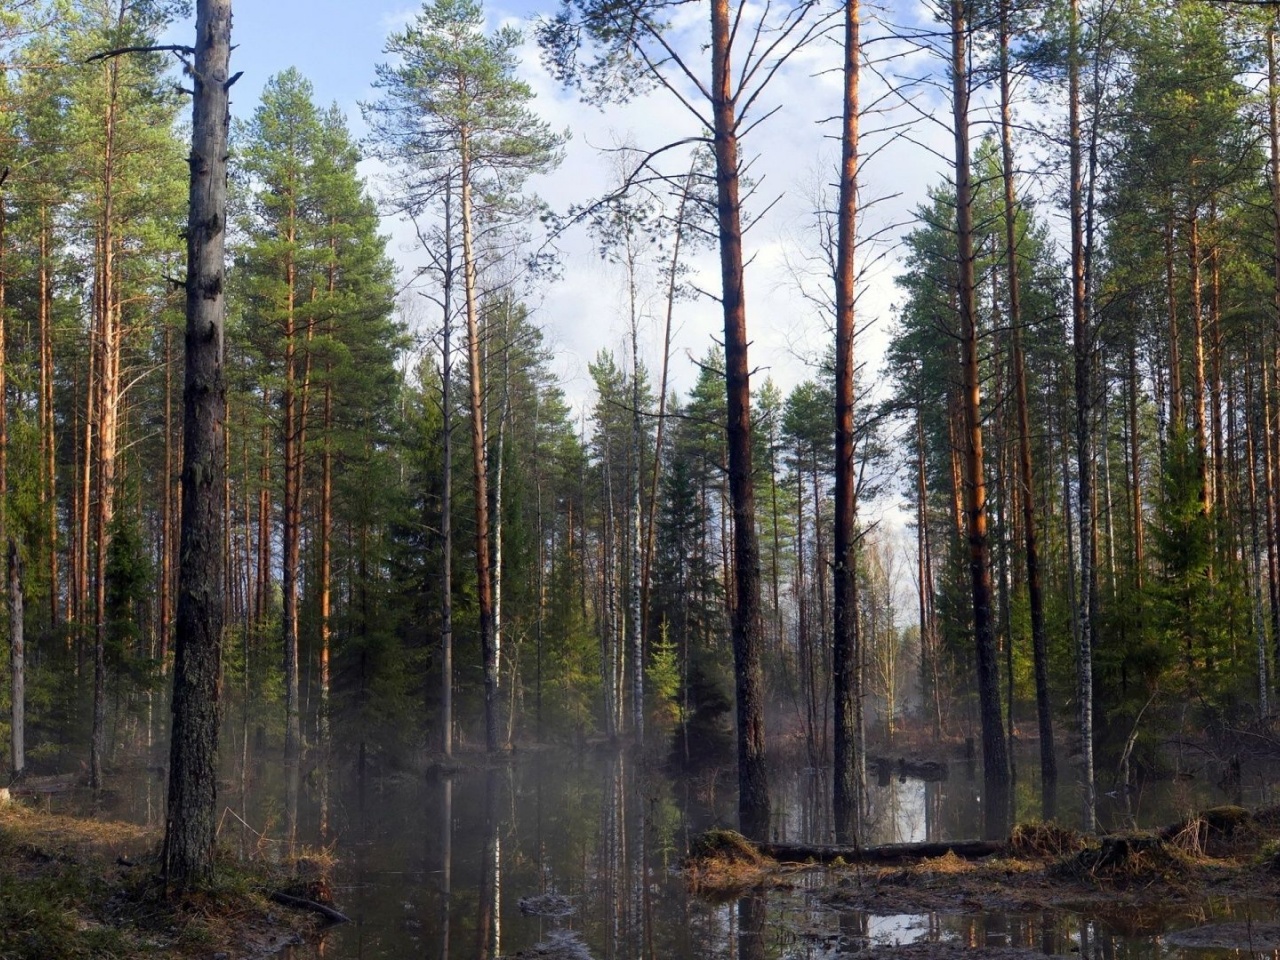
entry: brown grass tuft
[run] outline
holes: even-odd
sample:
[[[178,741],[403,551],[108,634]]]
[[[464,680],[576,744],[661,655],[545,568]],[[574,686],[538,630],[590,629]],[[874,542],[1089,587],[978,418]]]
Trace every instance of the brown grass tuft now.
[[[954,851],[948,850],[944,855],[934,858],[923,859],[918,866],[919,872],[939,875],[954,875],[973,872],[975,867],[972,862],[956,855]]]
[[[1087,847],[1060,862],[1053,872],[1070,879],[1089,882],[1108,882],[1123,885],[1163,882],[1176,885],[1188,880],[1200,855],[1194,852],[1195,827],[1191,827],[1185,836],[1179,833],[1177,841],[1166,841],[1152,833],[1133,833],[1105,836],[1097,846]]]
[[[1016,825],[1010,835],[1009,848],[1014,856],[1026,859],[1058,859],[1078,852],[1085,847],[1084,837],[1077,831],[1061,825],[1055,821],[1044,822],[1033,821]]]
[[[761,854],[749,840],[735,831],[724,829],[706,831],[693,839],[685,865],[685,873],[692,890],[711,895],[729,895],[765,884],[778,866],[777,862]]]

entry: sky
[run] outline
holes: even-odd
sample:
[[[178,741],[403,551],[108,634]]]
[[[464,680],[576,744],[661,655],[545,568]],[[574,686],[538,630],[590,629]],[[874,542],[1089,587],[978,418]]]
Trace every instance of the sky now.
[[[804,379],[820,375],[811,363],[831,339],[827,326],[796,276],[812,272],[814,195],[834,180],[839,114],[839,46],[831,40],[817,40],[775,75],[765,99],[780,111],[746,136],[742,152],[757,187],[748,214],[766,213],[747,235],[747,310],[754,388],[770,376],[786,391]],[[233,91],[233,115],[248,118],[268,77],[293,65],[314,84],[317,103],[342,107],[357,138],[365,133],[358,103],[375,97],[372,84],[387,34],[407,23],[420,6],[392,0],[239,0],[234,12],[232,70],[244,72]],[[657,92],[625,106],[600,110],[582,103],[575,92],[563,90],[542,69],[535,46],[527,44],[520,71],[537,95],[532,108],[555,128],[570,131],[565,160],[556,172],[529,185],[557,211],[588,200],[609,186],[611,165],[601,149],[624,141],[645,148],[700,131],[669,93]],[[554,368],[567,398],[579,410],[588,409],[593,395],[587,366],[601,349],[611,349],[625,367],[630,356],[622,276],[602,261],[584,230],[562,239],[560,278],[529,295],[529,303],[555,357]],[[868,210],[860,232],[898,236],[929,188],[942,182],[950,139],[945,120],[950,105],[936,88],[920,88],[912,110],[944,121],[915,123],[911,139],[873,133],[895,121],[873,116],[864,120],[868,158],[862,171],[861,202]],[[891,244],[862,250],[863,268],[874,259],[859,293],[859,360],[865,363],[862,388],[874,394],[881,388],[878,367],[891,326],[897,251]],[[702,357],[723,331],[719,304],[707,297],[678,305],[672,356],[672,387],[686,391],[698,373],[692,359]],[[656,296],[642,301],[641,357],[655,382],[660,363],[662,306]],[[698,51],[704,31],[705,3],[689,4],[688,21],[677,21],[675,39],[705,73],[710,69]],[[491,23],[528,23],[529,17],[553,10],[556,0],[510,0],[485,7]],[[409,272],[425,260],[406,226],[387,219],[383,229],[392,236],[392,255]],[[714,251],[694,259],[695,284],[718,294],[720,269]],[[923,73],[942,69],[936,61],[913,64],[909,56],[897,68]],[[864,80],[864,102],[870,102],[883,89],[868,70]],[[365,167],[375,197],[384,171]],[[178,42],[191,23],[173,27]],[[917,10],[916,0],[904,0],[904,9]]]

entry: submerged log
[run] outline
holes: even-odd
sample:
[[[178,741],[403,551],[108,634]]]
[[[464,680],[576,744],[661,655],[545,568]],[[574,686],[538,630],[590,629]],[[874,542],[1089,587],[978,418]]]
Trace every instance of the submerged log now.
[[[828,845],[781,843],[760,843],[755,845],[759,852],[781,862],[801,863],[805,862],[832,863],[838,860],[848,863],[894,864],[915,860],[940,857],[950,853],[963,859],[975,859],[1009,852],[1006,841],[980,840],[963,840],[948,842],[927,842],[890,844],[874,846]]]
[[[1079,865],[1091,871],[1128,862],[1138,855],[1175,847],[1186,853],[1202,854],[1213,841],[1235,841],[1242,845],[1258,845],[1263,824],[1280,827],[1280,806],[1253,814],[1241,808],[1224,806],[1204,810],[1195,817],[1156,830],[1139,833],[1086,836],[1054,823],[1018,825],[1007,840],[967,840],[889,844],[873,846],[827,845],[806,843],[754,842],[731,831],[709,831],[692,840],[690,862],[723,861],[749,864],[760,868],[770,860],[782,863],[833,863],[894,865],[953,854],[960,859],[974,860],[992,856],[1010,856],[1028,858],[1079,858]]]
[[[307,910],[318,913],[334,923],[349,923],[351,919],[337,909],[316,901],[280,892],[274,892],[270,894],[270,900],[295,909]]]

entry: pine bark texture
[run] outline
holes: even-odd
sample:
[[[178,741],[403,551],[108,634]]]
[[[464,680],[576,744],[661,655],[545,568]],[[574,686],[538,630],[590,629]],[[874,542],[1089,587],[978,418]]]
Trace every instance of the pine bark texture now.
[[[1021,285],[1012,139],[1009,0],[1002,0],[1000,7],[1000,44],[1001,138],[1004,196],[1006,261],[1012,356],[1018,427],[1018,498],[1021,504],[1039,736],[1043,816],[1047,821],[1055,816],[1057,773],[1048,673],[1048,649],[1041,575],[1031,443],[1031,431],[1025,356],[1022,345],[1022,326]],[[1012,697],[1010,711],[1012,721]]]
[[[983,751],[984,788],[983,793],[984,831],[988,839],[1002,836],[1008,829],[1010,795],[1008,750],[1001,715],[983,457],[983,436],[980,399],[979,335],[976,303],[971,170],[968,123],[969,105],[969,80],[967,62],[968,5],[964,0],[952,0],[952,64],[958,257],[958,297],[962,359],[964,431],[963,436],[964,494],[978,689]]]
[[[93,512],[94,567],[93,578],[94,640],[94,680],[89,785],[95,789],[102,787],[103,758],[106,748],[106,573],[114,504],[117,443],[119,426],[121,337],[115,281],[115,176],[118,80],[118,65],[114,57],[104,64],[109,102],[104,120],[102,170],[102,212],[98,230],[98,258],[95,288],[97,367],[91,365],[90,394],[96,392],[97,456],[89,459],[90,446],[86,446],[87,461],[97,465],[91,474],[96,485],[96,501]],[[86,483],[86,507],[89,487]]]
[[[460,138],[460,181],[464,287],[469,372],[475,525],[476,594],[483,665],[486,744],[488,752],[496,752],[500,745],[498,709],[498,657],[491,560],[488,473],[480,336],[478,318],[477,265],[473,245],[471,162],[468,135],[464,132]]]
[[[733,578],[731,631],[734,650],[740,828],[749,836],[766,836],[771,815],[766,767],[760,613],[759,552],[755,520],[750,413],[750,378],[743,278],[743,245],[739,197],[740,178],[736,113],[729,54],[732,38],[728,0],[711,0],[711,31],[713,128],[722,286],[727,414],[728,479],[733,525]]]
[[[231,0],[198,0],[196,46],[193,67],[194,100],[189,202],[182,494],[170,772],[162,866],[166,883],[179,888],[206,881],[213,872],[220,679],[224,606],[222,503],[226,394],[223,361],[228,112]]]

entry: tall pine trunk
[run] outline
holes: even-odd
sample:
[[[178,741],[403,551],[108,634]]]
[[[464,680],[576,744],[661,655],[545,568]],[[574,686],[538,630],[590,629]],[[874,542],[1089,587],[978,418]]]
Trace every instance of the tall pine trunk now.
[[[1018,481],[1021,506],[1039,736],[1043,816],[1047,820],[1054,818],[1056,807],[1057,770],[1048,678],[1048,651],[1034,489],[1030,418],[1025,357],[1022,345],[1021,279],[1012,135],[1010,58],[1010,0],[1002,0],[1000,7],[1000,66],[1002,170],[1003,176],[1006,262],[1013,373],[1018,427]]]
[[[474,252],[470,142],[464,132],[460,145],[461,226],[463,247],[463,280],[467,330],[474,490],[476,588],[480,638],[483,664],[486,747],[490,753],[499,750],[498,683],[498,667],[490,554],[490,530],[487,453],[481,366],[481,349],[478,318],[477,266]]]
[[[1075,427],[1080,555],[1080,585],[1077,645],[1078,702],[1084,794],[1083,829],[1089,833],[1095,829],[1096,793],[1093,753],[1093,632],[1095,624],[1097,582],[1094,520],[1092,406],[1092,337],[1086,292],[1085,218],[1082,173],[1079,73],[1080,39],[1078,0],[1070,0],[1070,41],[1068,55],[1072,309],[1076,414]]]
[[[441,359],[442,463],[440,516],[441,564],[441,748],[446,759],[453,754],[453,684],[452,505],[453,480],[452,393],[453,362],[452,351],[454,266],[453,262],[452,191],[446,188],[444,212],[444,265],[442,283],[443,292],[442,349]]]
[[[731,594],[731,631],[734,651],[740,829],[750,837],[766,838],[770,819],[770,801],[766,766],[761,641],[759,563],[753,479],[750,410],[750,376],[743,281],[743,247],[740,215],[737,104],[733,91],[730,52],[732,37],[728,0],[711,0],[712,116],[716,174],[719,247],[722,286],[727,414],[728,477],[733,525],[733,590]]]
[[[21,562],[17,542],[9,537],[7,573],[8,588],[10,640],[10,708],[11,733],[10,756],[10,778],[15,779],[23,774],[25,767],[25,676],[24,611]]]
[[[41,496],[44,507],[48,542],[49,611],[51,627],[56,627],[60,623],[59,602],[59,536],[57,490],[57,443],[55,423],[52,312],[53,297],[49,251],[51,244],[51,228],[48,207],[42,204],[40,211],[38,298],[40,369],[40,399],[39,410],[41,429],[43,480]]]
[[[969,10],[966,0],[951,0],[953,112],[955,156],[958,259],[958,298],[962,360],[964,432],[963,454],[966,525],[983,752],[984,787],[983,792],[984,832],[991,839],[1007,832],[1010,813],[1009,764],[1006,740],[1001,714],[988,529],[980,392],[981,380],[978,320],[977,316],[971,166],[969,139],[969,82],[967,52]]]
[[[120,395],[119,369],[121,344],[115,284],[115,147],[117,116],[118,63],[113,57],[105,65],[108,102],[104,123],[102,182],[103,207],[98,228],[99,259],[95,296],[96,312],[97,366],[96,381],[98,422],[95,479],[97,495],[93,513],[94,568],[93,575],[94,638],[94,681],[89,781],[94,790],[101,787],[103,758],[106,750],[106,653],[107,635],[106,580],[111,523],[113,518]]]
[[[856,521],[857,503],[854,422],[855,382],[855,278],[859,128],[860,13],[858,0],[846,0],[844,7],[843,103],[835,281],[836,359],[835,382],[835,506],[833,560],[834,797],[833,812],[837,844],[857,843],[859,816],[862,808],[863,756],[861,737],[862,680],[857,583]]]
[[[286,725],[285,732],[285,760],[296,759],[301,749],[298,610],[298,580],[300,561],[300,468],[301,464],[297,365],[296,294],[297,270],[295,249],[297,212],[295,203],[291,202],[284,240],[289,246],[285,264],[285,340],[282,432],[283,436],[282,545],[281,585],[282,589],[282,635]]]
[[[168,884],[183,887],[205,882],[212,876],[216,819],[216,785],[223,604],[222,491],[226,394],[223,360],[228,109],[230,38],[231,0],[197,0],[197,42],[193,73],[194,95],[186,292],[186,342],[180,563],[178,577],[172,729],[166,827],[162,856],[163,874]]]

